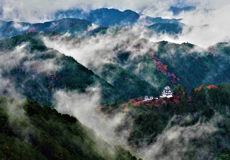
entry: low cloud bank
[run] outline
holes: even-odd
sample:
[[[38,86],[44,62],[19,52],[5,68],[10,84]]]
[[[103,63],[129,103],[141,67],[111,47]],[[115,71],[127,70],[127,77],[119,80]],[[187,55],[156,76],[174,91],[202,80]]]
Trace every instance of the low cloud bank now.
[[[56,109],[61,113],[69,114],[74,116],[78,118],[81,123],[92,129],[100,136],[105,140],[108,142],[112,142],[116,144],[122,143],[126,144],[124,139],[119,139],[119,140],[115,137],[114,132],[115,128],[121,123],[125,115],[121,113],[116,115],[114,118],[110,118],[109,115],[105,115],[101,112],[96,110],[96,108],[102,107],[100,105],[100,99],[101,97],[99,85],[94,87],[91,87],[87,88],[85,93],[79,93],[76,91],[57,91],[54,95],[54,103],[56,104],[55,109]]]

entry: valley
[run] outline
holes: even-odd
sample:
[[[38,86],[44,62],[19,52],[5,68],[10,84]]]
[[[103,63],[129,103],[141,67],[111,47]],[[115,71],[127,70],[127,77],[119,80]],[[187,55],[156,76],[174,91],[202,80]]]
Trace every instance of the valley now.
[[[64,4],[60,2],[53,3],[49,10],[43,5],[44,12],[34,9],[32,4],[30,9],[21,11],[17,6],[12,10],[6,5],[11,2],[0,2],[0,160],[12,159],[95,160],[184,160],[224,160],[230,158],[230,71],[230,35],[226,20],[220,17],[221,13],[228,13],[229,9],[224,6],[220,8],[212,2],[216,9],[197,1],[193,3],[186,1],[155,2],[154,5],[144,0],[144,2],[133,2],[119,1],[121,8],[111,7],[119,5],[108,1],[98,8],[93,5],[81,7],[85,3],[71,2]],[[70,4],[79,4],[74,6],[66,7]],[[25,6],[22,0],[20,7]],[[7,15],[11,14],[12,18]]]

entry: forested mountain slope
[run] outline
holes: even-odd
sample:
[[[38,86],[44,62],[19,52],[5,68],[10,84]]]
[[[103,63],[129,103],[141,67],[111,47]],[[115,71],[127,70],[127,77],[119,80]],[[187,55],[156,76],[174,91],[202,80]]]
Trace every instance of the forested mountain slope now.
[[[47,159],[64,160],[77,159],[81,160],[90,159],[94,160],[96,159],[100,160],[104,159],[125,160],[137,159],[136,157],[131,155],[130,152],[119,146],[114,146],[107,143],[98,137],[94,131],[81,124],[76,117],[65,114],[60,114],[55,110],[46,105],[42,107],[37,101],[31,102],[26,100],[22,102],[14,99],[8,99],[4,97],[0,97],[0,159],[4,160],[11,159],[39,159],[43,160]]]
[[[36,100],[43,105],[47,104],[48,105],[53,106],[52,101],[53,94],[58,90],[62,89],[69,90],[76,90],[80,92],[86,92],[86,88],[90,86],[99,85],[101,88],[102,99],[102,103],[110,103],[123,95],[113,86],[109,84],[91,71],[84,67],[71,57],[66,56],[52,49],[46,47],[39,38],[38,34],[34,33],[26,34],[27,35],[18,36],[8,39],[0,41],[1,55],[1,74],[3,78],[8,79],[14,84],[17,91],[24,95],[31,100]],[[10,95],[12,91],[9,86],[5,86],[5,90],[2,90],[2,94],[6,95]]]
[[[138,41],[118,44],[118,47],[115,48],[115,53],[118,53],[115,59],[118,64],[123,67],[128,71],[140,77],[148,82],[152,85],[159,86],[159,88],[163,89],[162,87],[168,85],[172,87],[180,84],[187,85],[189,90],[203,84],[208,85],[214,85],[222,83],[226,83],[230,81],[229,76],[230,78],[229,65],[228,60],[230,57],[229,53],[230,47],[228,43],[219,43],[211,47],[206,50],[199,47],[195,45],[187,43],[177,44],[172,43],[164,41],[153,43],[150,42],[146,39],[141,39]]]

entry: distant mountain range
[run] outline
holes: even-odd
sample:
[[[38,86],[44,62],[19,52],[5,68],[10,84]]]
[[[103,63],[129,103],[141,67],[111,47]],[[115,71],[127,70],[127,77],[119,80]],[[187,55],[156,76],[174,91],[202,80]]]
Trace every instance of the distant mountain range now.
[[[70,18],[76,18],[85,19],[90,21],[94,23],[102,26],[107,27],[115,25],[126,26],[130,26],[136,23],[140,17],[141,16],[137,13],[133,11],[129,10],[121,11],[117,9],[113,9],[101,8],[102,9],[91,10],[88,12],[85,11],[81,9],[72,9],[64,11],[59,11],[55,13],[55,19]]]
[[[68,33],[72,35],[73,36],[90,36],[94,35],[98,33],[104,33],[107,31],[108,27],[104,27],[99,25],[97,25],[87,20],[78,19],[74,18],[66,18],[55,21],[53,21],[42,23],[34,23],[34,24],[22,22],[15,22],[11,21],[9,22],[1,21],[0,32],[0,39],[3,39],[32,32],[45,32],[50,31],[62,34]],[[150,31],[155,31],[153,32],[160,33],[177,34],[181,33],[183,24],[180,23],[179,24],[177,20],[167,20],[159,18],[147,18],[146,22],[153,25],[151,25],[147,27]]]
[[[91,27],[92,27],[92,22],[86,20],[78,19],[65,18],[60,20],[47,22],[43,23],[33,23],[35,24],[20,22],[12,22],[14,21],[9,22],[1,21],[0,34],[0,38],[2,39],[14,36],[32,32],[42,32],[51,31],[56,32],[62,34],[69,33],[75,36],[78,35],[79,35],[85,32]],[[96,27],[99,28],[100,28],[100,26]],[[93,27],[92,30],[94,29]]]
[[[103,8],[101,9],[92,10],[89,12],[85,12],[79,9],[75,9],[64,11],[59,11],[55,14],[54,18],[55,20],[43,23],[37,23],[17,22],[9,21],[11,22],[0,21],[0,39],[8,38],[13,36],[20,35],[31,32],[44,32],[49,31],[56,32],[62,34],[69,33],[74,36],[78,36],[84,34],[88,36],[101,32],[103,33],[108,27],[116,25],[123,27],[130,27],[135,24],[139,24],[147,26],[155,32],[160,33],[166,33],[170,34],[175,33],[180,33],[182,24],[180,21],[182,19],[163,19],[160,17],[141,17],[141,19],[139,14],[135,12],[130,10],[120,11],[116,9],[111,9]]]
[[[55,14],[55,19],[66,18],[79,18],[88,20],[96,24],[106,27],[114,25],[123,25],[121,26],[133,25],[138,20],[140,16],[139,14],[135,12],[130,10],[126,10],[123,12],[116,9],[111,9],[104,8],[100,9],[92,10],[88,13],[87,13],[82,10],[77,9],[64,11],[60,11]]]
[[[63,11],[58,11],[56,12],[54,17],[56,20],[64,18],[76,18],[85,19],[90,21],[96,24],[98,24],[105,27],[114,26],[112,25],[130,26],[134,24],[140,20],[140,18],[141,14],[139,14],[133,11],[129,10],[121,11],[117,9],[116,9],[100,8],[102,9],[90,10],[89,12],[81,9],[71,9]],[[160,17],[148,17],[144,18],[146,22],[153,23],[177,23],[181,20],[179,19],[163,19]],[[171,6],[169,10],[169,11],[173,12],[173,15],[177,15],[181,13],[182,11],[187,12],[197,9],[193,6],[188,6],[181,8]]]

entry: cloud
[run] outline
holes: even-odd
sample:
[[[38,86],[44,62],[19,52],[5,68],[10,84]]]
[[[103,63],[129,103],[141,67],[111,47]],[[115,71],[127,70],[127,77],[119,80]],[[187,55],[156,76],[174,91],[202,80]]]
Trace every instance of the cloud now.
[[[1,74],[0,76],[0,95],[3,95],[9,98],[22,99],[26,98],[25,97],[19,93],[17,91],[15,88],[14,84],[12,83],[10,79],[4,77],[3,78]]]
[[[92,64],[95,68],[105,63],[110,62],[109,59],[113,57],[112,51],[113,45],[114,40],[112,39],[110,35],[103,37],[91,37],[81,41],[76,41],[75,39],[71,41],[65,39],[65,37],[67,37],[70,35],[65,35],[52,40],[46,37],[42,38],[46,46],[50,48],[53,48],[66,55],[67,56],[71,56],[76,60],[83,65],[87,67]]]
[[[46,72],[49,70],[56,71],[62,68],[62,66],[56,64],[56,58],[57,56],[57,58],[61,55],[52,50],[53,49],[43,52],[36,52],[36,54],[31,54],[27,51],[27,47],[29,46],[29,43],[23,43],[22,45],[16,46],[14,50],[12,51],[0,52],[0,73],[11,70],[12,69],[20,65],[24,66],[24,69],[27,71],[32,71],[30,70],[34,67],[38,67],[37,71],[38,73],[42,72]],[[52,58],[44,59],[36,58],[37,57],[44,56],[48,54],[54,54],[56,57]],[[22,64],[22,59],[26,59],[25,60]]]
[[[15,135],[15,134],[24,142],[31,142],[31,138],[29,135],[33,134],[34,136],[39,137],[39,135],[37,131],[35,130],[34,126],[30,123],[30,119],[26,116],[26,113],[23,107],[27,102],[23,96],[18,93],[17,93],[20,97],[13,96],[12,94],[8,96],[2,97],[0,97],[1,101],[1,109],[3,109],[6,114],[7,112],[7,121],[6,121],[12,130],[13,134]],[[0,84],[2,80],[0,77]],[[4,101],[2,101],[2,98],[4,98]],[[9,98],[13,98],[14,99],[9,99]],[[16,93],[16,90],[14,90],[15,92]]]
[[[11,69],[16,66],[19,65],[21,60],[26,56],[25,51],[25,47],[29,44],[23,44],[19,46],[18,46],[11,52],[0,52],[0,70],[7,70]]]
[[[30,140],[29,134],[36,134],[36,131],[35,131],[33,126],[30,123],[28,118],[25,114],[25,110],[23,109],[23,105],[25,105],[26,101],[27,100],[20,101],[16,99],[12,100],[14,101],[9,101],[9,99],[6,103],[6,109],[5,107],[7,114],[8,112],[9,117],[8,122],[12,129],[12,131],[20,137],[23,137],[24,141],[25,141],[29,142]],[[22,128],[22,124],[24,123],[24,125]]]
[[[203,156],[208,154],[208,147],[204,145],[204,146],[198,149],[200,150],[196,152],[197,148],[192,148],[190,141],[194,139],[202,139],[210,135],[216,131],[217,131],[216,124],[217,123],[222,120],[222,118],[220,114],[216,113],[214,118],[212,118],[209,122],[203,123],[202,124],[199,120],[195,125],[184,127],[177,125],[170,127],[171,123],[176,121],[179,119],[175,116],[169,121],[168,125],[165,129],[161,134],[157,136],[156,142],[151,146],[146,147],[145,149],[141,149],[140,151],[146,160],[153,159],[160,159],[164,160],[173,159],[178,159],[176,160],[184,159],[185,154],[184,153],[188,151],[194,150],[193,152],[195,152],[194,156],[196,156],[200,154]],[[192,115],[188,115],[188,116],[181,119],[183,122],[191,120],[191,118],[187,118]],[[210,156],[210,158],[214,158],[211,155]]]
[[[222,6],[221,8],[207,12],[201,11],[195,11],[187,13],[184,13],[180,14],[180,18],[184,19],[180,22],[184,23],[189,26],[194,26],[192,30],[188,30],[188,28],[184,27],[182,33],[179,37],[178,41],[186,41],[191,43],[196,44],[204,48],[206,48],[219,42],[229,42],[230,40],[230,30],[229,32],[228,26],[230,25],[230,21],[227,15],[229,15],[230,13],[230,3],[226,4],[226,6]]]
[[[9,77],[3,77],[2,75],[3,73],[8,71],[19,65],[21,60],[25,57],[25,48],[27,45],[28,44],[23,44],[21,45],[16,47],[13,51],[7,52],[0,52],[0,93],[10,98],[22,99],[25,97],[23,96],[17,92],[12,81]]]
[[[30,1],[24,0],[18,1],[8,0],[4,0],[2,3],[2,9],[1,7],[2,13],[2,19],[8,20],[27,21],[34,22],[39,20],[42,21],[50,19],[52,14],[58,10],[65,10],[73,8],[83,8],[87,10],[88,8],[92,8],[93,9],[106,7],[110,8],[127,9],[137,10],[140,7],[149,6],[147,5],[152,4],[158,8],[167,6],[169,4],[173,4],[173,0],[167,0],[167,2],[163,2],[159,0],[155,0],[155,2],[150,0],[139,1],[137,0],[132,1],[128,0],[123,0],[111,1],[103,0],[99,1],[85,0],[77,0],[79,1],[72,0],[68,0],[68,2],[64,1],[56,1],[36,0]]]
[[[88,28],[87,32],[91,31],[99,27],[99,25],[97,25],[93,23],[92,22],[92,26]]]
[[[35,0],[31,1],[25,0],[16,1],[12,0],[3,0],[1,3],[2,9],[1,7],[2,13],[2,19],[6,20],[29,21],[29,22],[44,21],[52,18],[52,14],[59,10],[66,10],[74,8],[82,8],[86,10],[106,7],[109,8],[117,8],[122,10],[129,9],[149,15],[154,16],[159,16],[163,17],[168,16],[172,16],[172,13],[168,11],[170,6],[176,6],[181,7],[189,5],[200,6],[200,8],[209,7],[216,9],[216,7],[220,7],[227,3],[223,0],[220,0],[224,3],[218,3],[214,0],[208,1],[210,0],[205,0],[201,2],[198,0],[183,0],[185,1],[177,0],[141,0],[143,1],[135,0],[122,0],[112,1],[102,0],[98,1],[86,0],[77,0],[79,1],[71,0],[66,1],[60,0],[59,1]]]
[[[23,66],[25,67],[25,71],[26,69],[29,73],[31,70],[36,68],[36,72],[39,73],[43,73],[48,71],[52,71],[54,72],[59,70],[63,67],[61,66],[56,64],[56,58],[51,59],[43,60],[41,59],[29,61],[24,62]]]
[[[186,42],[188,42],[199,46],[205,49],[220,42],[230,42],[230,32],[228,27],[230,24],[230,19],[226,16],[230,14],[230,5],[229,3],[225,3],[226,5],[214,10],[207,11],[203,10],[197,10],[190,12],[183,12],[176,18],[180,18],[183,20],[179,21],[185,24],[186,24],[183,28],[182,33],[175,37],[165,34],[156,35],[151,37],[151,41],[155,42],[163,40],[171,42],[180,44]]]
[[[96,74],[101,75],[104,65],[109,63],[112,64],[116,64],[117,55],[121,52],[127,52],[131,53],[128,60],[132,61],[139,56],[148,53],[150,49],[155,53],[158,49],[158,44],[154,43],[149,39],[149,35],[145,34],[146,30],[143,26],[138,26],[138,25],[131,28],[122,28],[115,36],[113,33],[114,27],[109,28],[105,35],[98,35],[79,40],[73,39],[69,41],[67,37],[70,35],[65,35],[58,37],[54,38],[44,37],[43,41],[46,46],[50,48],[53,48],[66,55],[66,56],[70,56],[86,67],[90,69],[96,73]],[[157,83],[156,78],[153,79],[148,76],[150,75],[145,75],[143,78],[148,82],[155,87],[159,87]],[[133,70],[133,73],[139,76],[140,70],[147,64],[139,64],[136,70]],[[113,84],[112,77],[107,77],[107,82]],[[120,66],[125,69],[129,68],[129,63]],[[155,65],[150,68],[155,68]],[[139,45],[141,47],[135,47]],[[155,83],[151,83],[154,81]]]
[[[201,47],[206,48],[218,42],[226,41],[230,41],[230,32],[228,28],[230,21],[228,17],[230,13],[230,2],[225,0],[221,0],[217,2],[216,0],[187,0],[183,1],[179,0],[168,0],[164,1],[160,0],[141,0],[143,1],[135,0],[126,0],[110,1],[104,0],[98,1],[86,0],[82,0],[74,1],[76,0],[60,1],[55,1],[39,0],[29,1],[23,0],[19,1],[7,0],[3,0],[1,4],[2,15],[0,17],[3,20],[7,20],[35,22],[42,22],[55,19],[54,18],[53,14],[59,10],[65,10],[77,8],[82,8],[86,11],[93,9],[105,7],[112,8],[117,8],[121,10],[130,9],[147,16],[170,18],[183,18],[182,22],[189,26],[194,26],[192,30],[188,30],[185,26],[182,33],[177,39],[171,37],[167,35],[162,35],[156,39],[159,40],[167,40],[171,42],[180,43],[187,42],[195,44]],[[174,6],[183,7],[190,5],[198,7],[196,10],[189,12],[182,12],[179,16],[174,17],[172,13],[168,11],[170,6]],[[20,27],[17,23],[13,26]]]
[[[63,65],[57,64],[57,59],[62,55],[51,49],[48,50],[43,52],[34,51],[33,54],[29,53],[29,43],[23,43],[23,44],[16,46],[13,50],[9,50],[1,51],[0,54],[0,95],[3,95],[9,98],[22,99],[26,97],[22,94],[24,89],[26,89],[23,83],[30,79],[39,78],[38,74],[43,73],[49,71],[57,71],[61,69]],[[20,69],[24,71],[26,73],[31,73],[29,74],[25,74],[28,76],[24,77],[21,77],[21,73],[10,72],[13,70],[11,69]],[[20,84],[19,84],[21,80],[24,82]],[[20,87],[15,88],[17,87],[16,86],[22,86]],[[48,58],[45,57],[48,55]],[[20,79],[19,81],[18,83],[18,79]],[[43,57],[45,58],[40,58]]]
[[[20,31],[24,31],[29,29],[29,28],[28,24],[27,26],[23,26],[22,24],[18,22],[14,22],[13,25],[14,28],[20,30]]]
[[[45,37],[43,39],[44,44],[48,47],[57,50],[62,53],[68,56],[72,56],[76,60],[83,65],[87,67],[91,66],[95,67],[95,68],[107,63],[113,63],[113,59],[117,57],[117,51],[131,52],[131,60],[138,56],[145,54],[151,49],[154,51],[157,51],[158,45],[154,43],[149,36],[145,27],[136,25],[131,28],[124,28],[118,29],[118,34],[114,34],[115,30],[117,30],[114,26],[108,29],[106,34],[102,35],[100,34],[86,38],[82,39],[81,40],[77,38],[68,41],[69,33],[62,36],[53,38]],[[138,49],[134,47],[139,44],[137,43],[141,43],[141,47]],[[151,36],[154,37],[155,35]]]
[[[124,139],[119,139],[121,140],[116,139],[114,133],[115,128],[121,123],[124,116],[122,113],[118,114],[113,118],[108,117],[107,119],[104,114],[100,111],[96,111],[96,108],[102,107],[100,105],[101,95],[100,88],[99,86],[95,86],[93,87],[89,87],[87,88],[85,93],[79,93],[76,91],[57,91],[54,95],[53,99],[54,97],[55,108],[58,112],[72,115],[78,118],[81,123],[88,127],[92,129],[100,136],[105,140],[108,142],[118,143],[118,141],[122,141],[119,143],[125,143]]]
[[[95,72],[96,74],[101,75],[104,65],[110,63],[119,65],[126,70],[128,70],[134,74],[141,77],[155,87],[158,88],[162,82],[158,81],[157,77],[146,72],[146,67],[148,66],[150,72],[157,68],[152,62],[151,66],[147,63],[139,63],[136,67],[133,62],[139,59],[139,57],[148,53],[155,54],[158,50],[159,45],[156,43],[162,40],[166,40],[170,42],[183,43],[173,36],[165,34],[155,34],[150,35],[147,30],[144,26],[134,25],[136,26],[121,28],[111,27],[108,29],[106,34],[93,36],[81,39],[75,38],[70,37],[70,35],[66,34],[62,36],[54,37],[43,37],[43,42],[48,48],[52,48],[59,51],[67,56],[70,56],[86,67]],[[117,59],[119,54],[125,52],[130,53],[127,63],[119,63]],[[112,77],[108,77],[106,80],[113,85]],[[172,49],[170,51],[172,55],[176,52]],[[201,49],[195,46],[196,51]],[[114,35],[114,30],[118,30],[116,32]],[[132,67],[132,70],[128,69]]]

